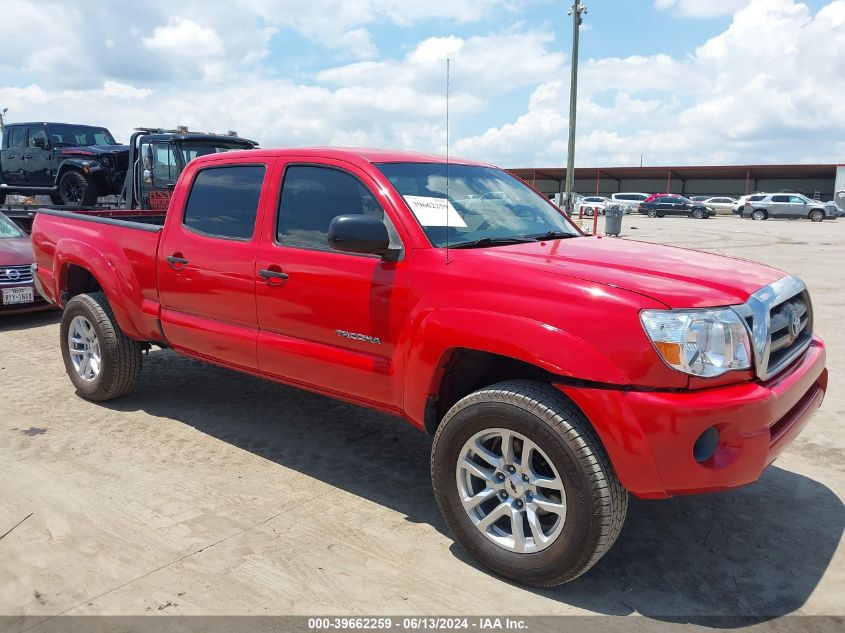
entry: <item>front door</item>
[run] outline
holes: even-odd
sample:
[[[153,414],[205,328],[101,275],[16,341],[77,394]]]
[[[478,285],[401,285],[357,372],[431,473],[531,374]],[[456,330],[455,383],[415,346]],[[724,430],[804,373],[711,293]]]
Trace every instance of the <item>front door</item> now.
[[[55,180],[51,170],[52,164],[52,155],[49,149],[49,139],[45,125],[30,126],[28,135],[27,148],[24,154],[25,178],[28,185],[35,187],[49,187],[55,185]]]
[[[409,308],[409,252],[405,251],[398,262],[388,262],[377,256],[345,253],[330,249],[327,238],[330,224],[337,215],[366,214],[384,219],[395,247],[402,248],[402,240],[387,212],[390,202],[379,192],[381,188],[364,173],[342,161],[318,165],[288,163],[284,168],[278,214],[267,215],[256,262],[256,275],[265,276],[256,289],[259,320],[258,362],[262,372],[286,381],[391,409],[401,407],[401,361],[397,349],[399,334]]]
[[[0,157],[0,164],[2,164],[3,178],[5,183],[21,185],[25,184],[24,168],[24,155],[26,150],[27,138],[27,127],[23,126],[16,126],[7,130],[5,134],[7,141]]]
[[[186,186],[181,188],[173,202],[170,212],[181,214],[180,218],[169,218],[160,242],[157,266],[163,330],[167,339],[175,349],[240,368],[257,369],[256,349],[257,327],[254,266],[258,240],[256,228],[265,202],[266,192],[263,183],[273,164],[247,158],[233,165],[230,158],[225,165],[205,164],[186,175]]]

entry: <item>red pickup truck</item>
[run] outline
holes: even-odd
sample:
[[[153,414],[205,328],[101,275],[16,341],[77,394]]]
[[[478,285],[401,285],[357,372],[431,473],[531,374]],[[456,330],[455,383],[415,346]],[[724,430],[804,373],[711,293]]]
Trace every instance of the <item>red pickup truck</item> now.
[[[400,416],[434,436],[431,469],[436,500],[455,537],[477,558],[496,572],[528,584],[544,587],[569,581],[588,570],[614,544],[626,516],[628,492],[646,499],[720,490],[751,483],[792,441],[822,402],[828,381],[823,342],[813,333],[813,312],[807,289],[798,278],[756,263],[665,246],[583,235],[557,208],[523,182],[492,166],[425,155],[378,150],[290,149],[225,153],[192,160],[178,180],[164,226],[52,211],[37,214],[33,231],[38,291],[62,307],[61,348],[68,375],[81,397],[102,401],[128,394],[140,376],[143,349],[151,345]]]

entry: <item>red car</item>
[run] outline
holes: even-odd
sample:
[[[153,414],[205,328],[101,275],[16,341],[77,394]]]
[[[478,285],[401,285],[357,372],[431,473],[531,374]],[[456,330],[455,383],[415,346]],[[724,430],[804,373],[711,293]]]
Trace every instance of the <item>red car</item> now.
[[[642,204],[651,202],[658,198],[670,196],[672,196],[676,194],[666,193],[655,193],[657,194],[652,194],[641,203]]]
[[[0,212],[0,314],[9,314],[43,309],[53,307],[33,289],[31,266],[34,262],[34,258],[31,240],[10,220]]]
[[[142,349],[166,344],[181,354],[391,413],[434,435],[431,466],[435,498],[453,534],[473,556],[496,572],[531,585],[548,586],[572,580],[592,567],[615,542],[625,519],[628,497],[659,498],[731,488],[755,481],[799,433],[822,402],[828,382],[824,344],[814,333],[812,303],[799,278],[762,264],[659,245],[584,235],[552,204],[521,181],[492,166],[425,155],[378,150],[292,149],[222,153],[192,160],[176,183],[164,227],[54,211],[39,213],[33,226],[38,281],[47,297],[62,306],[61,351],[70,381],[81,396],[99,402],[129,394],[141,374]]]

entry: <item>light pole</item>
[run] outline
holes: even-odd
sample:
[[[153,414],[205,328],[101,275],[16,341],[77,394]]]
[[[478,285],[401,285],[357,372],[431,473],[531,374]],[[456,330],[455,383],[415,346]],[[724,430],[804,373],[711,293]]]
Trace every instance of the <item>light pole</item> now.
[[[575,0],[573,5],[567,13],[573,17],[573,37],[571,67],[571,77],[568,149],[566,179],[566,198],[565,207],[567,212],[572,215],[574,208],[573,192],[574,188],[574,162],[577,102],[577,87],[579,40],[580,27],[582,23],[582,14],[587,12],[586,6],[582,5],[580,0]]]

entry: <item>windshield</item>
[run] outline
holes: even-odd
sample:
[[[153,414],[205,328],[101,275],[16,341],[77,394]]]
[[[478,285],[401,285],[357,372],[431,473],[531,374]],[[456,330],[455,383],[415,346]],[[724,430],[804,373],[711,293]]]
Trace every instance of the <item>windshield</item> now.
[[[238,150],[253,149],[253,146],[249,144],[227,143],[212,143],[188,142],[180,145],[186,164],[200,156]]]
[[[563,237],[578,236],[578,232],[549,202],[519,181],[502,170],[484,166],[448,165],[448,197],[447,192],[447,165],[440,163],[384,163],[377,166],[403,198],[433,245],[439,247],[476,243],[486,246],[513,240],[547,238],[552,239],[557,234]]]
[[[80,125],[55,124],[51,124],[49,128],[52,144],[57,147],[68,146],[118,145],[118,144],[107,129]]]
[[[23,232],[10,220],[0,212],[0,239],[9,238],[17,238],[24,237]]]

